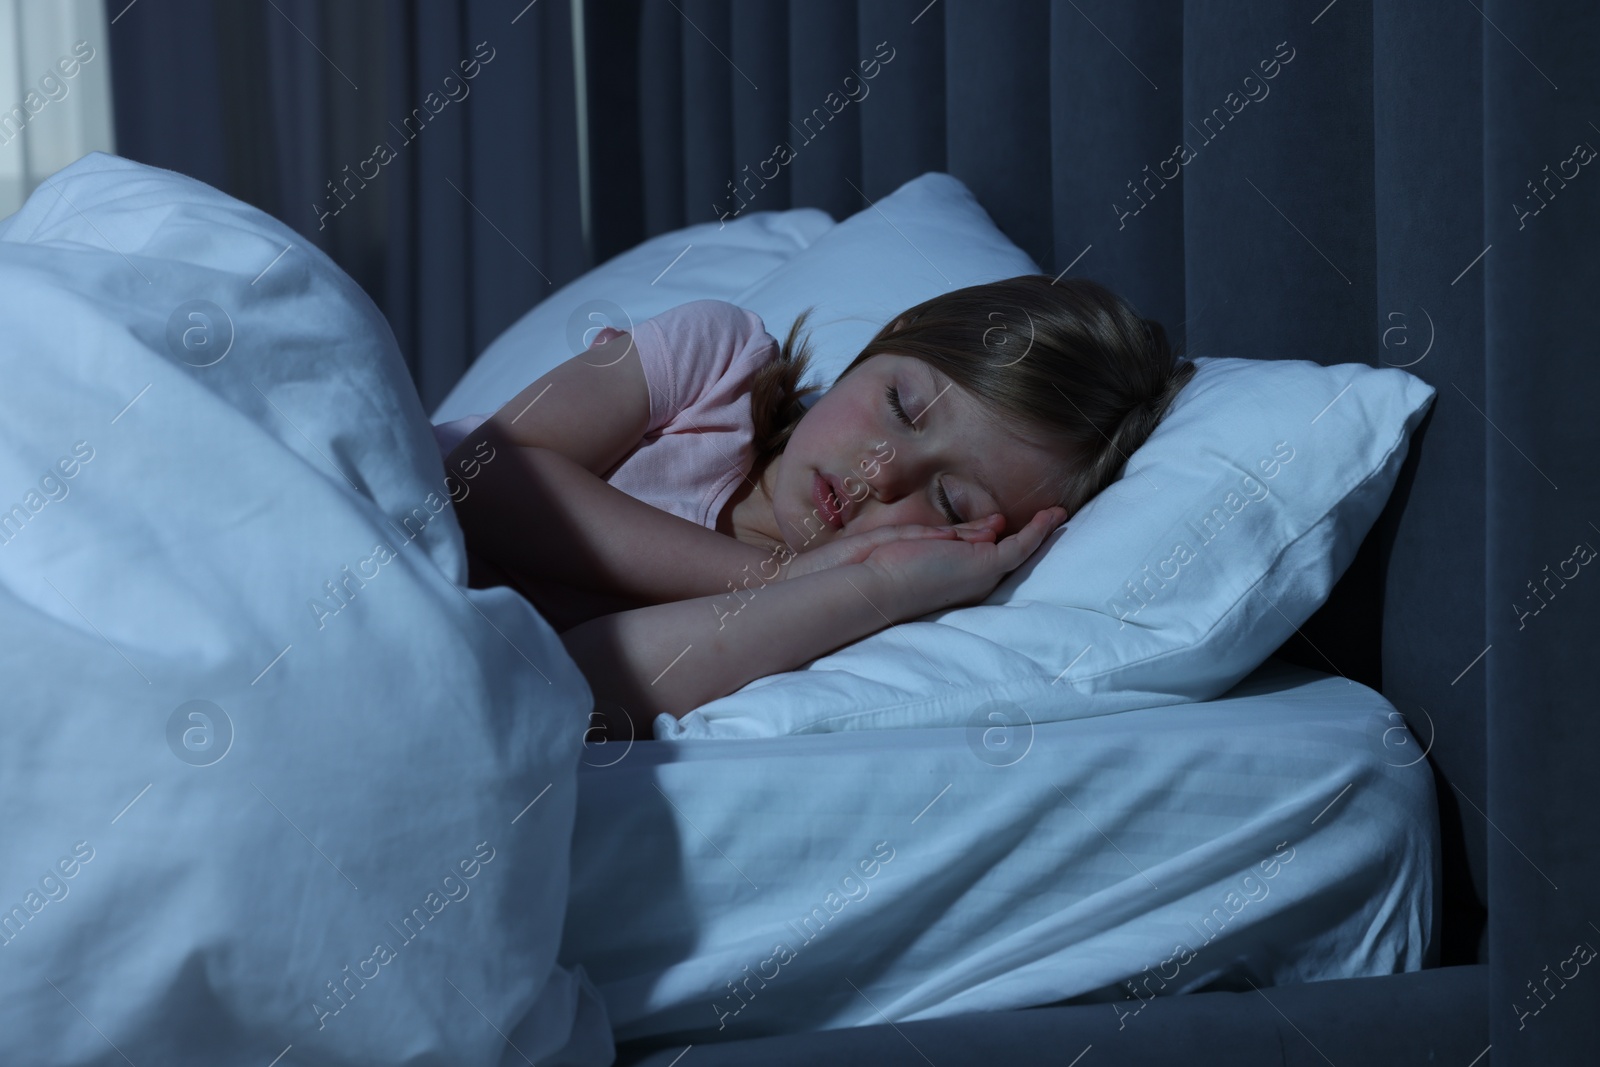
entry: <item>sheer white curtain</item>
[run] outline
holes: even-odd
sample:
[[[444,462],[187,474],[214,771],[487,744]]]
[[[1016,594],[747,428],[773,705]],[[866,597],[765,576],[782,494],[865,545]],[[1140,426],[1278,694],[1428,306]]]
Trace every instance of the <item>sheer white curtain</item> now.
[[[105,10],[102,0],[0,0],[0,218],[13,213],[44,178],[92,150],[114,151],[110,85],[110,62]]]

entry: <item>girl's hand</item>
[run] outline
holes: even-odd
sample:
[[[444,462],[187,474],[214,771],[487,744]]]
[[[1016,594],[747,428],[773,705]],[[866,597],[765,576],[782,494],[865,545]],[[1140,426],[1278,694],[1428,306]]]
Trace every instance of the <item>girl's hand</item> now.
[[[976,603],[988,596],[1005,576],[1031,556],[1049,534],[1066,520],[1066,512],[1058,506],[1038,511],[1031,521],[1017,533],[999,540],[897,539],[877,546],[862,563],[880,576],[880,588],[888,602],[880,608],[897,623],[952,606]],[[1003,517],[997,514],[981,521],[994,521],[995,532],[1004,527]]]
[[[996,535],[995,530],[1004,520],[998,515],[954,526],[928,526],[913,524],[881,526],[863,533],[846,536],[793,556],[781,569],[781,578],[786,580],[835,567],[864,562],[881,546],[900,540],[943,540],[992,541]]]

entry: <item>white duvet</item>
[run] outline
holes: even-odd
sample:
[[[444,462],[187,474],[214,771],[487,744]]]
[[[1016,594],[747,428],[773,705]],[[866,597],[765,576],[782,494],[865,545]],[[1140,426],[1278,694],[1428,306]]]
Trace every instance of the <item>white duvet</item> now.
[[[567,894],[577,759],[592,697],[549,625],[511,590],[464,591],[464,547],[430,429],[385,320],[349,277],[281,223],[196,181],[97,152],[54,175],[0,231],[0,666],[6,683],[0,786],[0,1062],[8,1064],[401,1064],[608,1064],[613,1050],[604,1010],[583,972],[554,963]]]

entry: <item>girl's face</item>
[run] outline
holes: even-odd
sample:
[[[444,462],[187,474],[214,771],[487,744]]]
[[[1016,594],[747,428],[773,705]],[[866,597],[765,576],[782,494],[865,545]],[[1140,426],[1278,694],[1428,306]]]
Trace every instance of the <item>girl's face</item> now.
[[[999,536],[1023,528],[1036,512],[1055,503],[1045,487],[1060,473],[1062,462],[1055,454],[1023,441],[998,425],[983,404],[921,359],[880,353],[867,359],[839,380],[809,408],[775,462],[776,471],[771,490],[774,519],[784,541],[797,552],[885,525],[919,524],[936,526],[978,520],[999,511],[1006,519]],[[841,514],[817,482],[817,475],[837,493]]]

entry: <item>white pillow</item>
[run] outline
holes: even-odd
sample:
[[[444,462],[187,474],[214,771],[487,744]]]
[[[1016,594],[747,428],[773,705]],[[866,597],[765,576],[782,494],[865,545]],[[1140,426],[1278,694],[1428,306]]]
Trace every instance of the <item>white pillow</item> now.
[[[0,747],[0,872],[0,1063],[283,1063],[501,1065],[510,1040],[541,1064],[610,1064],[614,1051],[603,1003],[581,969],[556,966],[566,900],[577,759],[593,696],[557,636],[524,599],[506,589],[464,591],[465,551],[429,426],[388,325],[357,284],[290,227],[193,179],[96,152],[49,178],[0,231],[0,642],[7,740]]]
[[[754,737],[860,728],[959,726],[985,731],[999,700],[1038,722],[1219,697],[1260,664],[1323,603],[1388,499],[1412,432],[1434,397],[1434,388],[1403,370],[1362,365],[1201,357],[1195,375],[1121,476],[1063,527],[981,605],[945,610],[874,634],[790,672],[763,677],[682,717],[657,716],[657,739]],[[823,381],[830,383],[888,317],[945,289],[1033,271],[1025,255],[1007,244],[953,176],[928,173],[846,221],[734,302],[762,312],[770,332],[799,306],[816,302],[830,326],[821,338]],[[1210,515],[1211,539],[1193,532]]]
[[[529,383],[586,348],[601,326],[631,331],[633,324],[685,303],[706,298],[729,300],[754,280],[770,274],[835,226],[832,216],[814,207],[777,212],[755,212],[727,222],[702,223],[655,236],[578,277],[540,302],[509,327],[483,351],[434,412],[431,420],[435,425],[469,415],[493,413]]]
[[[809,305],[817,305],[805,323],[813,352],[807,382],[830,385],[873,336],[894,315],[940,293],[975,284],[1041,271],[1038,265],[999,231],[965,184],[948,173],[929,172],[907,182],[890,195],[834,226],[786,264],[726,300],[760,314],[768,331],[781,342],[797,315]]]

